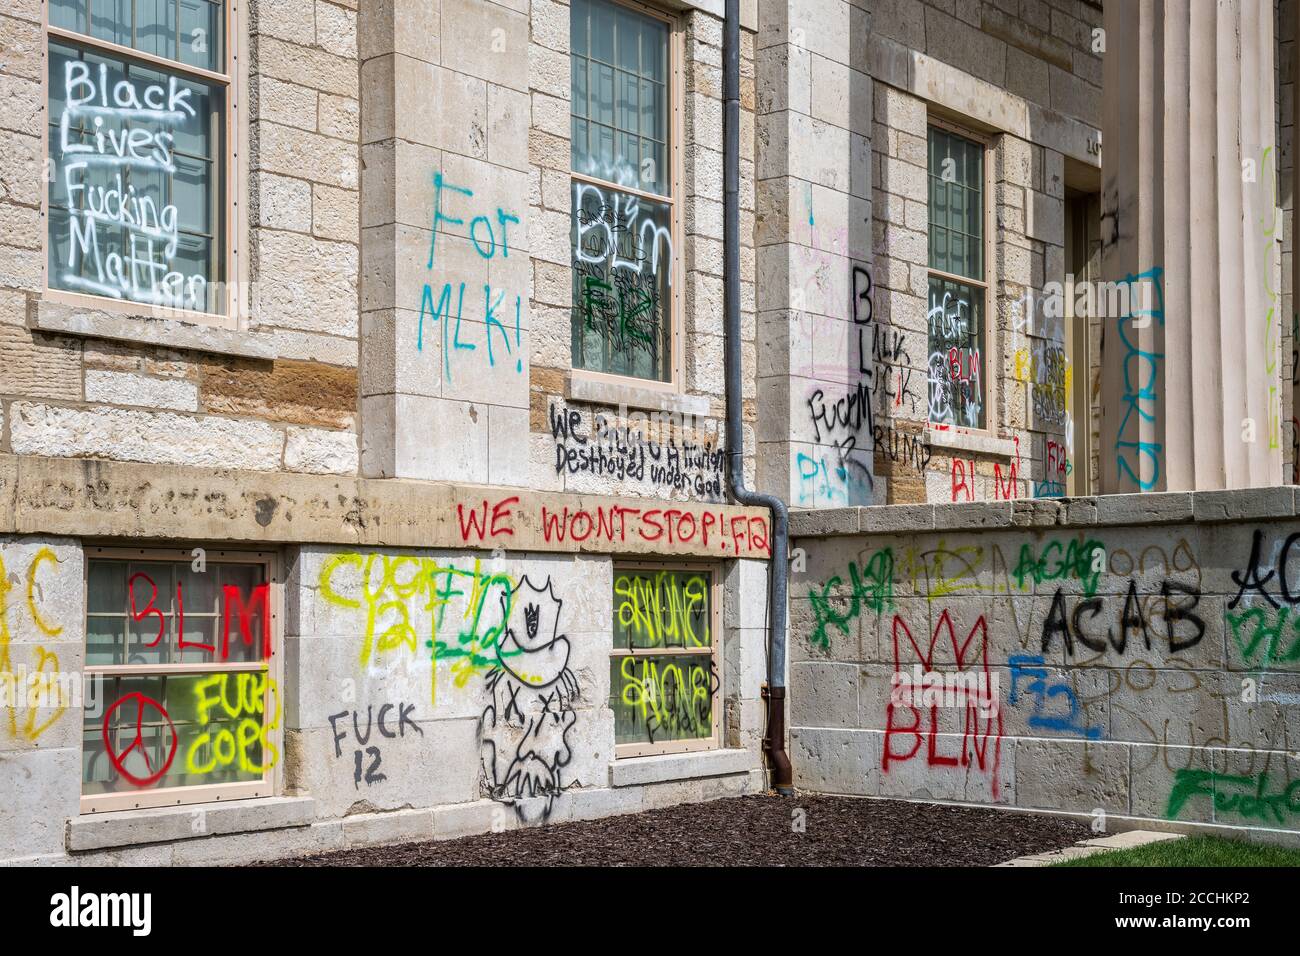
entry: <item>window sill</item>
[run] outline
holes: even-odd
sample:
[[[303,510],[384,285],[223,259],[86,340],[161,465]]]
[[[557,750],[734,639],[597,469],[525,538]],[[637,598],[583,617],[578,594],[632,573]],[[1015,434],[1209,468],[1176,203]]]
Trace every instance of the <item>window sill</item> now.
[[[926,432],[925,441],[932,446],[980,454],[992,455],[1010,458],[1016,454],[1015,443],[1010,439],[1001,438],[985,433],[965,432],[954,429],[939,430],[929,427]]]
[[[150,344],[171,349],[188,350],[268,360],[276,359],[278,351],[270,334],[235,330],[154,316],[146,312],[128,313],[76,306],[42,298],[29,315],[29,327],[43,332],[140,344]]]
[[[610,785],[615,788],[744,773],[758,768],[758,757],[750,751],[743,749],[720,749],[716,750],[622,758],[609,764]]]
[[[132,809],[84,815],[69,819],[66,845],[70,851],[88,851],[134,845],[173,841],[215,835],[278,829],[308,825],[315,819],[315,799],[306,796],[253,798],[222,803],[193,804],[151,809]]]
[[[708,397],[688,395],[673,391],[639,387],[634,385],[587,378],[574,371],[568,378],[565,395],[571,401],[645,410],[667,412],[706,418],[711,410]]]

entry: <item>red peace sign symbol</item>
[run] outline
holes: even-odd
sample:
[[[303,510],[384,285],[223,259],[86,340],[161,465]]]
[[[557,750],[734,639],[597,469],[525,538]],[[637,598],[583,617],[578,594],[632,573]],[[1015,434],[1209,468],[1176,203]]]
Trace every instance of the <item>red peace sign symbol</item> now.
[[[165,708],[156,701],[139,692],[132,692],[119,699],[106,712],[103,724],[103,737],[107,754],[113,766],[120,775],[136,786],[143,787],[151,785],[164,775],[174,759],[178,741],[175,727]],[[166,722],[171,734],[170,748],[160,768],[154,771],[145,746],[143,727],[148,707],[156,710]],[[135,717],[135,736],[130,745],[118,752],[114,749],[110,727],[113,714],[129,701],[133,701],[136,708]],[[147,768],[153,773],[147,777],[138,777],[127,770],[125,764],[127,754],[138,748]]]

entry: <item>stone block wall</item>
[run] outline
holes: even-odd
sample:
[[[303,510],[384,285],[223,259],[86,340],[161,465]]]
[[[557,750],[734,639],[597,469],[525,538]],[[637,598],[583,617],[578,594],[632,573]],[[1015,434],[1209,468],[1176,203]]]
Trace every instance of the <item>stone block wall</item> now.
[[[43,197],[47,176],[61,175],[41,160],[46,111],[41,92],[46,67],[42,4],[22,2],[0,11],[0,99],[6,106],[0,125],[0,331],[0,401],[4,427],[0,447],[15,454],[101,458],[167,464],[221,464],[248,469],[348,475],[356,472],[359,159],[356,0],[280,3],[254,0],[247,8],[241,45],[247,72],[242,109],[251,115],[245,145],[238,150],[240,200],[248,221],[248,249],[239,241],[251,310],[244,332],[183,329],[142,309],[131,318],[57,305],[45,298]]]
[[[791,745],[797,785],[818,791],[1068,812],[1121,823],[1204,824],[1266,832],[1280,838],[1300,832],[1300,763],[1297,759],[1300,646],[1294,611],[1294,548],[1300,541],[1300,526],[1290,488],[1257,493],[1125,496],[1051,502],[828,512],[842,533],[798,538],[808,566],[791,588]],[[942,696],[945,679],[955,689],[955,674],[982,694]],[[921,697],[928,680],[941,694]]]
[[[995,500],[1064,495],[1071,432],[1092,427],[1069,396],[1073,374],[1087,374],[1087,357],[1067,355],[1065,323],[1044,309],[1044,285],[1064,278],[1066,159],[1092,168],[1099,166],[1100,64],[1093,32],[1100,24],[1100,9],[1091,3],[986,3],[771,4],[761,7],[759,220],[761,393],[769,397],[760,426],[761,482],[799,507]],[[942,355],[929,353],[927,125],[932,118],[956,123],[990,139],[991,184],[987,197],[995,239],[985,276],[993,288],[985,387],[987,431],[929,424],[932,404],[942,412],[950,370]],[[830,34],[867,37],[836,52],[824,24],[839,24]]]
[[[84,740],[98,735],[98,718],[116,703],[82,678],[85,655],[84,548],[78,539],[10,535],[0,540],[0,568],[6,580],[22,581],[0,597],[0,863],[152,864],[244,861],[400,840],[430,839],[627,812],[763,790],[762,757],[766,566],[756,559],[715,564],[723,607],[718,643],[718,746],[709,750],[621,760],[615,756],[614,708],[643,697],[646,739],[671,732],[671,699],[611,676],[616,562],[607,555],[529,552],[501,556],[479,551],[312,545],[286,547],[274,606],[284,608],[268,675],[276,684],[267,712],[275,746],[262,754],[276,781],[273,794],[252,799],[94,813],[79,812]],[[27,705],[28,676],[35,674],[71,682]],[[188,739],[170,760],[187,760]]]

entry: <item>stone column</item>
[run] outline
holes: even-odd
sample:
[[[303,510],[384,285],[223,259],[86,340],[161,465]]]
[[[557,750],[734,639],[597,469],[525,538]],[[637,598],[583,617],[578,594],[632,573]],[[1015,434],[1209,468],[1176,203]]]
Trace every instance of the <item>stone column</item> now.
[[[1279,484],[1282,479],[1280,283],[1272,5],[1240,0],[1201,3],[1196,0],[1137,0],[1106,4],[1104,13],[1102,275],[1130,290],[1131,314],[1103,317],[1101,487],[1103,493],[1251,487]],[[1144,280],[1151,294],[1149,309],[1139,300]]]
[[[885,480],[874,473],[870,397],[877,391],[870,380],[876,292],[871,271],[871,137],[873,84],[866,67],[867,14],[845,0],[759,0],[757,156],[758,387],[757,486],[802,509],[885,503]]]
[[[530,285],[529,200],[529,15],[483,0],[364,0],[359,13],[362,108],[361,468],[364,475],[520,485],[527,471]]]

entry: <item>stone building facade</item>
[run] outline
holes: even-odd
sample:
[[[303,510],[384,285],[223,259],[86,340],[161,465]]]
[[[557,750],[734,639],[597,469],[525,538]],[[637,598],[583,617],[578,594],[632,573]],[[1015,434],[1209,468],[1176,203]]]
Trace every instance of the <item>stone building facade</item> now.
[[[909,543],[891,538],[989,524],[1015,536],[1022,514],[1071,527],[1090,494],[1280,486],[1291,469],[1290,207],[1294,3],[1232,4],[1239,81],[1228,89],[1255,125],[1212,132],[1256,173],[1218,214],[1220,243],[1173,262],[1179,224],[1161,188],[1198,196],[1231,164],[1207,170],[1141,125],[1161,103],[1133,86],[1153,30],[1180,31],[1090,0],[749,0],[740,4],[739,342],[724,340],[723,4],[715,0],[195,0],[122,15],[85,0],[13,0],[0,17],[0,693],[0,860],[28,862],[223,862],[590,817],[765,789],[766,685],[787,680],[766,670],[772,515],[731,499],[723,427],[730,398],[743,418],[745,478],[797,510],[791,601],[790,746],[799,785],[842,792],[983,801],[984,791],[882,779],[874,709],[884,641],[866,653],[841,564]],[[1050,284],[1116,280],[1126,289],[1154,266],[1162,301],[1200,314],[1194,332],[1235,342],[1222,315],[1258,316],[1251,347],[1220,367],[1161,306],[1141,311],[1139,355],[1195,356],[1209,405],[1189,402],[1191,378],[1160,369],[1158,397],[1125,383],[1114,317],[1054,313]],[[1128,497],[1116,547],[1135,552],[1144,534],[1192,539],[1193,512]],[[1238,272],[1222,266],[1217,298],[1178,291],[1232,242],[1233,215],[1250,224]],[[1224,620],[1206,625],[1215,681],[1235,679]],[[1228,93],[1185,97],[1198,135]],[[1019,806],[1089,812],[1077,799],[1047,793]],[[742,394],[725,394],[727,347],[740,354]],[[1254,418],[1259,441],[1238,453],[1236,419]],[[1197,52],[1218,33],[1198,19],[1183,39]],[[1205,601],[1218,609],[1232,596],[1219,574]],[[1069,679],[1110,679],[1059,657]],[[1146,507],[1168,510],[1169,528],[1150,529]]]

